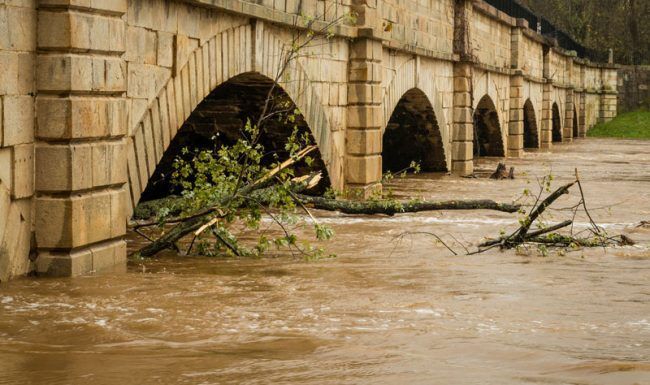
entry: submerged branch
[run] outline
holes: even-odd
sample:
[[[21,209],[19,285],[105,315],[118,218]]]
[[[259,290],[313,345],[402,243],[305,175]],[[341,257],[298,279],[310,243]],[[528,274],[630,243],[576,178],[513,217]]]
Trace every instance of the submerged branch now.
[[[378,214],[393,215],[401,213],[409,213],[425,211],[450,210],[468,210],[483,209],[499,211],[510,213],[517,212],[521,206],[512,204],[500,203],[490,200],[461,200],[439,201],[407,201],[407,202],[384,200],[370,201],[361,201],[339,200],[303,195],[297,195],[303,203],[308,204],[317,209],[336,211],[347,214],[362,214],[371,215]]]

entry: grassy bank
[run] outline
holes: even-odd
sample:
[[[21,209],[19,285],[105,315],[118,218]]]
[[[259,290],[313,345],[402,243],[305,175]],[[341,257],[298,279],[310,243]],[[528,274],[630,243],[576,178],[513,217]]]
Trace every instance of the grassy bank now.
[[[650,139],[650,110],[638,110],[632,112],[622,113],[610,122],[598,124],[588,131],[587,135],[591,137],[612,137],[634,139]]]

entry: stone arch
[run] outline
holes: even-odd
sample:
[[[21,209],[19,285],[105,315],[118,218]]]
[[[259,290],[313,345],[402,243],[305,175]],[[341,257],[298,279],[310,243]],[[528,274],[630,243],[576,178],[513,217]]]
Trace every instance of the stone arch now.
[[[557,103],[553,103],[552,108],[552,142],[562,142],[563,137],[562,126],[562,120],[560,115],[560,111]]]
[[[536,115],[532,101],[528,98],[524,104],[523,110],[524,116],[524,148],[530,149],[531,148],[540,148],[539,137],[539,131],[537,123]]]
[[[489,95],[485,95],[480,100],[474,112],[473,119],[474,123],[473,150],[474,156],[496,156],[501,157],[505,156],[505,147],[503,141],[501,127],[498,114],[494,103]]]
[[[382,167],[384,171],[396,172],[407,168],[412,161],[418,162],[421,166],[423,171],[448,171],[441,131],[433,107],[424,92],[418,88],[412,88],[403,94],[397,103],[384,128],[382,138]]]
[[[441,154],[445,161],[444,170],[449,170],[451,167],[451,161],[449,145],[450,140],[445,117],[442,107],[442,94],[438,91],[434,82],[425,82],[420,79],[418,60],[414,58],[403,63],[395,70],[395,74],[390,80],[385,88],[382,100],[383,114],[382,140],[387,128],[387,125],[401,100],[407,93],[411,92],[410,96],[413,96],[420,99],[422,104],[426,105],[421,111],[428,110],[431,115],[430,123],[434,123],[432,135],[439,135],[441,146],[436,152]],[[442,164],[434,169],[437,170],[443,170]]]
[[[133,135],[127,139],[127,156],[128,182],[131,204],[127,206],[129,216],[147,185],[164,153],[179,130],[198,105],[218,86],[241,74],[254,73],[269,79],[275,79],[280,63],[272,58],[280,56],[285,46],[284,42],[268,31],[262,31],[263,23],[256,23],[255,28],[251,25],[244,25],[228,29],[203,42],[198,48],[189,54],[186,63],[172,75],[153,100],[134,129]],[[328,119],[319,97],[312,86],[305,70],[298,61],[293,61],[278,83],[301,112],[321,153],[326,170],[332,176],[332,168],[339,166],[332,163],[340,158],[332,143],[331,130]]]

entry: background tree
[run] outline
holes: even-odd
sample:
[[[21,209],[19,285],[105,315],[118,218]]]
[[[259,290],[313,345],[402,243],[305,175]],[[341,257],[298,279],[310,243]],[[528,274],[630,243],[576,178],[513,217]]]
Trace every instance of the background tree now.
[[[650,1],[646,0],[519,0],[521,4],[526,6],[536,14],[548,20],[559,29],[566,32],[580,43],[593,50],[604,51],[610,48],[614,49],[615,61],[622,64],[650,64]]]

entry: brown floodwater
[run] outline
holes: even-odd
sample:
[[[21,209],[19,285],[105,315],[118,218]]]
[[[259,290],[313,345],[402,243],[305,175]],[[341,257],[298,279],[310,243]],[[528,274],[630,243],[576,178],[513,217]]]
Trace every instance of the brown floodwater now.
[[[489,211],[433,212],[384,217],[355,217],[317,211],[320,220],[331,225],[337,234],[326,247],[338,257],[309,263],[289,255],[262,259],[187,258],[166,256],[156,260],[130,263],[128,272],[71,279],[20,279],[0,285],[0,384],[501,384],[650,384],[650,229],[634,227],[642,220],[650,220],[650,142],[586,139],[554,147],[552,152],[527,153],[523,158],[506,161],[517,169],[517,180],[498,181],[423,174],[394,181],[392,185],[396,195],[437,199],[487,197],[506,202],[517,198],[525,187],[536,191],[536,179],[552,171],[555,186],[572,178],[575,166],[579,169],[593,217],[612,234],[624,233],[638,242],[636,246],[583,250],[544,256],[534,250],[519,253],[494,250],[478,255],[464,256],[463,246],[472,249],[484,236],[493,236],[517,226],[517,215]],[[398,238],[404,232],[434,232],[458,253],[457,257],[426,234]],[[482,176],[494,168],[498,159],[482,159],[477,166]],[[555,205],[568,207],[577,199],[575,190]],[[570,211],[553,211],[551,222],[571,217]],[[585,228],[587,219],[578,216],[576,229]],[[132,249],[141,241],[129,238]]]

